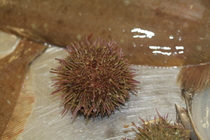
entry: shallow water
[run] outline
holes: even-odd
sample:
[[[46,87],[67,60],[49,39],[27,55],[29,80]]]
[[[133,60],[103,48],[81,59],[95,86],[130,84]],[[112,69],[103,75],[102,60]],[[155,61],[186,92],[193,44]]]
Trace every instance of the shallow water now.
[[[122,110],[107,118],[102,119],[98,118],[87,125],[82,117],[78,117],[73,124],[70,114],[62,118],[58,115],[61,109],[58,108],[60,102],[49,95],[53,90],[49,72],[50,68],[56,67],[55,57],[61,58],[67,54],[60,48],[52,46],[31,65],[30,78],[33,84],[32,86],[37,98],[34,110],[26,129],[19,139],[42,139],[47,138],[56,139],[57,136],[64,139],[70,136],[80,139],[96,139],[100,138],[115,139],[119,139],[128,134],[122,132],[124,123],[129,124],[133,121],[138,121],[137,116],[144,118],[151,118],[156,114],[154,109],[158,108],[162,114],[171,113],[171,117],[175,119],[174,103],[185,105],[180,97],[180,90],[176,83],[176,78],[180,68],[176,66],[209,63],[210,59],[210,51],[209,47],[210,41],[210,3],[204,0],[168,1],[164,0],[161,2],[153,0],[149,1],[133,0],[116,0],[114,5],[112,0],[106,2],[93,0],[88,3],[88,6],[80,7],[87,4],[79,0],[71,5],[65,0],[61,3],[56,1],[25,1],[21,0],[17,1],[8,1],[0,0],[0,16],[6,20],[0,20],[0,29],[12,32],[32,39],[59,45],[64,46],[75,40],[83,40],[88,35],[93,34],[93,38],[100,37],[107,40],[112,39],[116,40],[123,49],[128,59],[135,64],[154,65],[150,67],[142,66],[132,66],[139,70],[136,79],[141,82],[138,96],[131,96],[130,100]],[[202,97],[195,96],[194,106],[193,108],[196,113],[202,110],[202,116],[194,115],[196,122],[203,120],[202,125],[197,124],[202,133],[208,131],[209,129],[202,130],[209,125],[204,119],[208,112],[204,104],[208,98],[202,101],[202,98],[209,96],[201,94]],[[0,58],[11,52],[18,40],[15,36],[11,35],[8,36],[0,31]],[[38,134],[40,126],[46,132]],[[160,66],[174,66],[176,67],[162,67]],[[22,2],[21,6],[18,2]]]
[[[20,137],[24,139],[31,139],[35,138],[40,139],[45,139],[49,138],[53,140],[60,139],[70,139],[68,138],[77,139],[119,139],[132,135],[129,133],[127,134],[123,132],[125,130],[122,125],[130,124],[133,122],[139,122],[138,116],[145,118],[152,119],[156,114],[155,108],[163,115],[170,114],[169,117],[175,119],[175,113],[174,104],[176,103],[184,105],[180,97],[180,91],[178,86],[176,86],[176,76],[179,71],[179,68],[171,68],[165,69],[161,68],[138,66],[132,66],[137,69],[138,69],[137,74],[139,75],[134,78],[142,83],[138,85],[138,92],[137,96],[131,94],[131,98],[121,110],[116,112],[108,118],[106,117],[102,119],[99,117],[94,120],[92,120],[87,124],[83,116],[78,116],[72,124],[71,114],[68,114],[62,118],[60,114],[59,114],[63,108],[59,108],[60,100],[55,100],[59,97],[54,97],[49,95],[54,89],[50,86],[54,83],[50,79],[53,75],[49,73],[50,69],[57,66],[57,61],[54,60],[54,58],[63,58],[68,54],[61,48],[52,46],[41,56],[36,60],[35,60],[31,66],[31,70],[36,97],[35,107],[29,120],[28,124],[26,125],[26,129]]]
[[[38,58],[31,64],[29,73],[30,77],[28,77],[32,84],[31,91],[34,91],[35,97],[35,106],[23,132],[19,137],[19,140],[50,139],[54,140],[61,139],[79,139],[83,140],[92,139],[96,140],[99,139],[110,139],[132,138],[134,133],[124,133],[125,130],[129,130],[132,128],[125,129],[122,125],[129,125],[133,122],[139,123],[141,121],[137,117],[152,119],[156,114],[155,108],[159,111],[161,115],[165,115],[169,112],[169,118],[175,119],[175,111],[174,104],[176,103],[184,106],[184,102],[180,96],[180,90],[176,83],[176,77],[180,69],[181,68],[164,68],[140,66],[134,65],[134,68],[138,69],[136,80],[140,81],[137,97],[132,94],[130,99],[122,109],[109,117],[102,118],[98,117],[94,120],[90,120],[88,124],[82,116],[77,117],[75,121],[72,124],[71,113],[63,117],[59,114],[63,108],[59,108],[60,100],[53,96],[49,95],[54,89],[51,86],[53,83],[50,78],[53,75],[49,73],[49,69],[56,67],[57,63],[54,59],[57,58],[62,58],[66,56],[66,52],[62,48],[51,46]],[[7,43],[11,36],[4,35],[3,42]],[[6,50],[4,54],[8,53]]]

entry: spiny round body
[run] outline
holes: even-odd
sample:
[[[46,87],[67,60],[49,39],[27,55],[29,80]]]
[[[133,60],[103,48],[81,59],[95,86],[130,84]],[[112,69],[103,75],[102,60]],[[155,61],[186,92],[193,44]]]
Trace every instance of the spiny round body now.
[[[140,118],[142,122],[143,123],[139,126],[138,126],[134,123],[132,123],[132,127],[133,125],[136,129],[137,130],[132,129],[134,130],[136,134],[136,138],[133,140],[190,140],[190,130],[185,129],[182,124],[174,122],[175,123],[173,123],[166,118],[169,116],[163,117],[158,114],[158,118],[154,118],[154,120],[152,121],[146,121]]]
[[[116,42],[112,41],[107,43],[104,41],[99,39],[90,45],[89,41],[78,43],[73,43],[65,49],[69,55],[64,59],[56,59],[61,64],[56,68],[51,70],[51,73],[57,74],[57,78],[53,80],[57,82],[53,85],[56,89],[52,94],[60,93],[63,101],[62,104],[64,107],[63,113],[70,111],[72,112],[74,117],[78,114],[83,114],[86,118],[99,116],[103,117],[112,113],[122,105],[124,105],[125,101],[129,98],[129,92],[135,91],[136,84],[139,83],[133,79],[134,75],[126,58],[125,60],[122,50],[117,48]]]

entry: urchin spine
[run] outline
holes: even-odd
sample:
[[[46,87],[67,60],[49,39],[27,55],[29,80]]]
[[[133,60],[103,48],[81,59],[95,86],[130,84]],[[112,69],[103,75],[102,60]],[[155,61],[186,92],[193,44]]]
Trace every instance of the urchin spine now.
[[[57,78],[55,80],[54,78],[55,84],[53,85],[56,89],[52,94],[60,93],[63,101],[62,106],[64,105],[63,114],[71,110],[74,118],[78,114],[82,114],[87,118],[91,116],[95,117],[99,115],[102,117],[109,115],[114,112],[115,109],[119,109],[125,102],[129,97],[129,92],[135,92],[135,88],[138,82],[133,79],[135,75],[132,71],[129,64],[127,59],[125,59],[122,50],[117,48],[117,45],[115,41],[111,41],[107,43],[104,40],[98,39],[93,43],[91,45],[89,41],[78,43],[72,43],[66,50],[69,55],[64,59],[56,59],[61,64],[56,68],[51,70],[51,73],[57,74]]]

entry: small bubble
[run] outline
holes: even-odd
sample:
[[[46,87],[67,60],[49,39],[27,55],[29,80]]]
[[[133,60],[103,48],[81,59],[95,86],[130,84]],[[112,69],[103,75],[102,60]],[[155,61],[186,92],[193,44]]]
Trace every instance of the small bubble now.
[[[8,99],[7,102],[8,104],[12,104],[11,103]]]
[[[130,4],[130,0],[124,0],[125,5],[129,5]]]
[[[79,39],[80,41],[82,37],[79,33],[77,36],[78,41]]]
[[[170,37],[169,35],[169,39],[173,39],[175,38],[171,35]]]
[[[120,43],[124,43],[124,40],[122,39],[121,38]]]
[[[37,26],[36,25],[36,24],[37,23],[32,23],[31,26],[34,30]]]
[[[82,16],[82,13],[80,12],[77,14],[80,16]]]
[[[202,50],[202,46],[196,46],[198,51],[201,51]]]

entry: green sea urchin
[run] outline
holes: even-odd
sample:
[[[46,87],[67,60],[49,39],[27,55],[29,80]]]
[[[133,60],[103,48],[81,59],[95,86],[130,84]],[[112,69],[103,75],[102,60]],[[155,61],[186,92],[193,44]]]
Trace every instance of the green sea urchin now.
[[[182,124],[175,122],[172,123],[172,122],[168,120],[168,115],[166,116],[160,116],[159,112],[158,114],[158,118],[155,117],[154,120],[150,121],[146,121],[140,118],[140,119],[142,122],[140,126],[138,126],[134,123],[132,123],[132,127],[133,126],[136,128],[132,130],[134,130],[136,134],[136,136],[134,140],[190,140],[190,130],[185,129]],[[125,128],[129,126],[124,126]]]
[[[57,59],[60,64],[57,68],[51,69],[51,73],[57,74],[57,78],[53,80],[57,82],[53,85],[56,89],[52,94],[61,93],[62,105],[64,108],[62,114],[64,114],[70,110],[75,118],[79,114],[83,114],[86,118],[93,117],[100,115],[101,117],[108,116],[121,106],[125,104],[125,102],[129,97],[129,92],[136,92],[135,89],[137,81],[133,79],[135,75],[130,66],[127,59],[125,59],[122,50],[117,48],[117,45],[115,41],[111,41],[107,43],[101,39],[97,39],[94,43],[90,44],[88,40],[85,42],[77,43],[73,43],[65,49],[69,55],[64,59]]]

